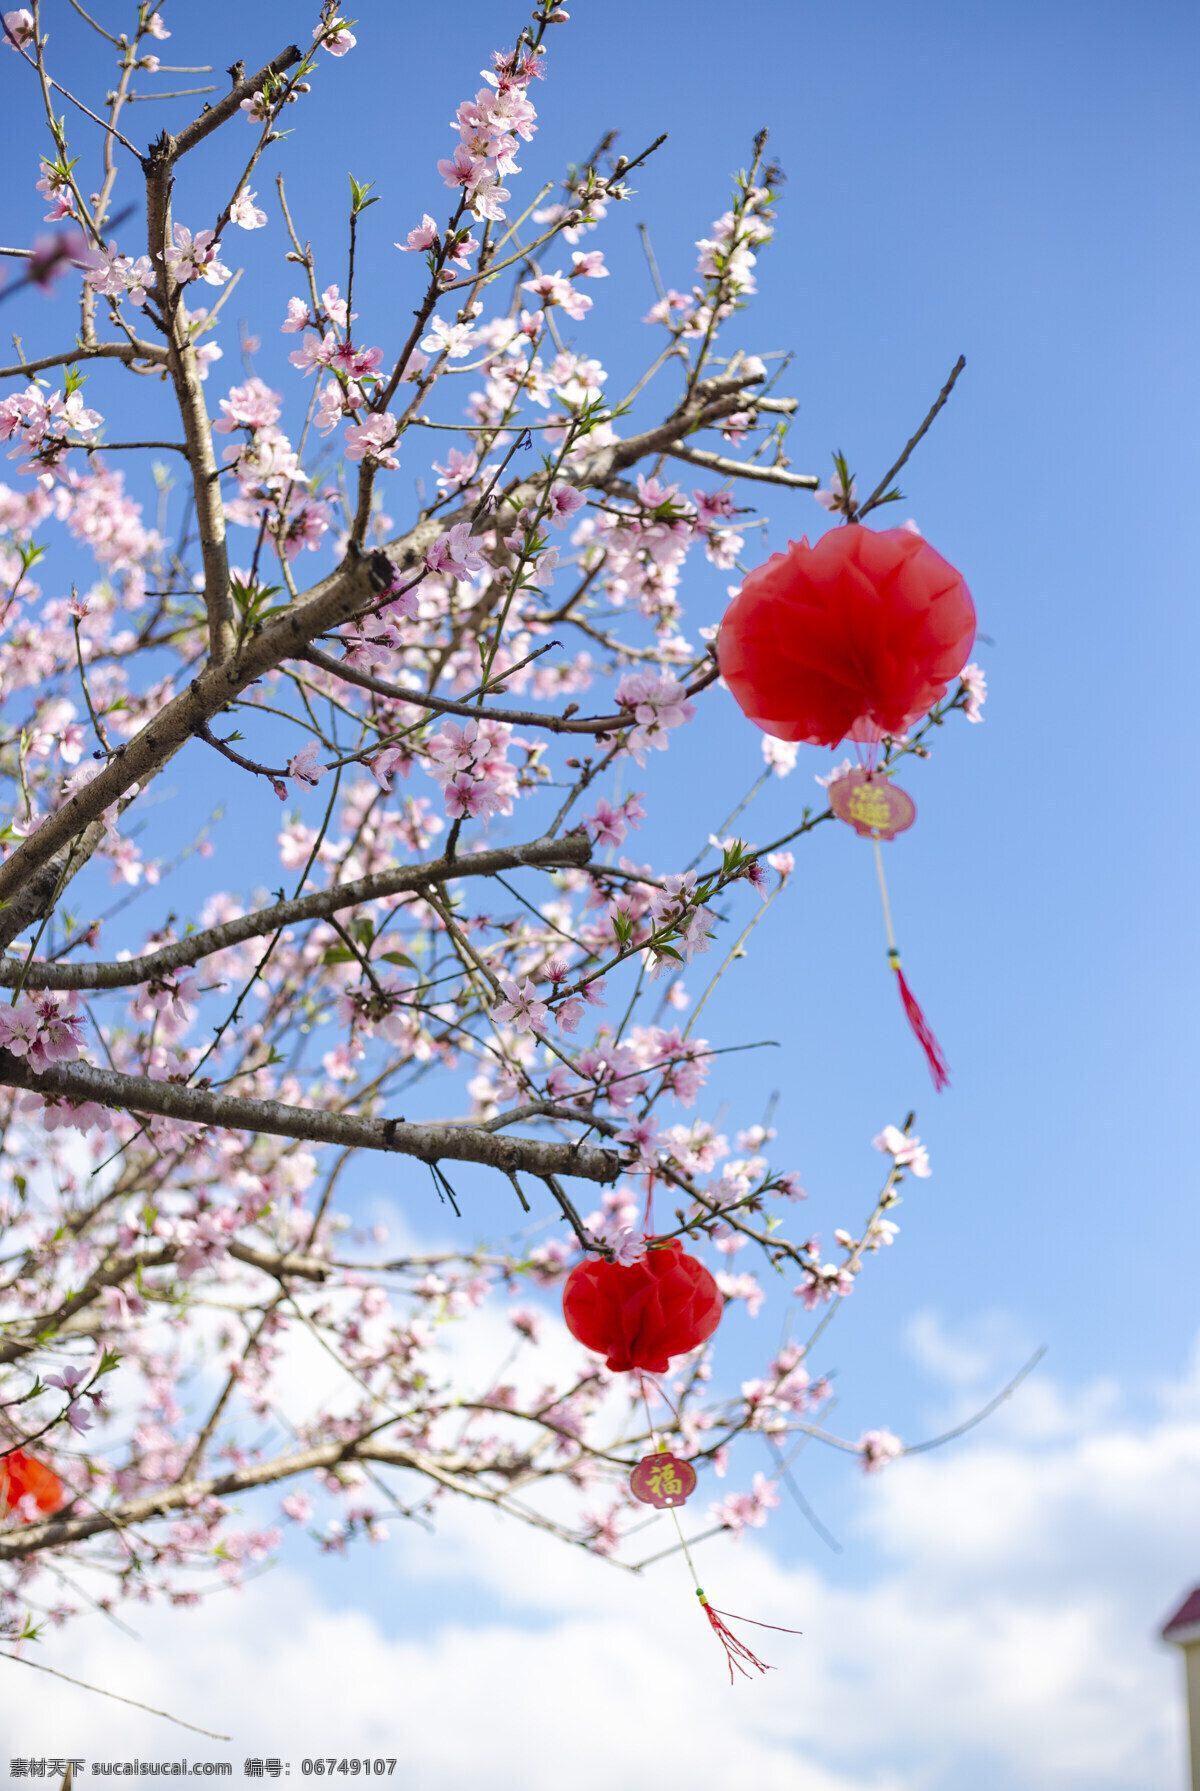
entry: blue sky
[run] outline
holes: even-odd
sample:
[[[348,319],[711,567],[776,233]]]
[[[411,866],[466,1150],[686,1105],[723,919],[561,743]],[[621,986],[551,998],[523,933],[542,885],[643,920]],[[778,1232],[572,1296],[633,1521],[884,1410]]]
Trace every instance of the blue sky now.
[[[1174,1685],[1149,1630],[1200,1571],[1191,1454],[1155,1456],[1163,1410],[1192,1409],[1188,1361],[1198,1328],[1194,1086],[1196,807],[1190,715],[1197,642],[1196,559],[1188,496],[1198,482],[1195,177],[1200,31],[1192,7],[864,0],[855,10],[773,3],[600,7],[578,0],[553,46],[522,194],[619,125],[627,154],[667,129],[670,141],[637,176],[638,197],[593,238],[613,269],[582,336],[622,388],[640,369],[653,335],[637,321],[653,299],[634,225],[645,221],[667,284],[689,286],[696,250],[762,123],[788,176],[753,309],[730,340],[796,354],[782,387],[801,399],[788,450],[797,469],[825,473],[838,447],[870,487],[920,420],[959,351],[969,364],[949,407],[905,471],[895,523],[909,516],[969,580],[979,611],[990,690],[986,726],[949,728],[930,762],[905,777],[921,816],[887,858],[897,930],[909,973],[953,1064],[952,1091],[934,1096],[887,977],[870,852],[846,830],[825,829],[802,848],[795,885],[756,933],[748,961],[708,1010],[714,1040],[778,1039],[776,1052],[726,1060],[719,1091],[739,1125],[778,1087],[781,1158],[801,1169],[822,1231],[868,1210],[879,1166],[869,1138],[914,1105],[936,1172],[907,1190],[897,1247],[869,1271],[832,1337],[847,1433],[884,1421],[911,1440],[987,1397],[1038,1343],[1048,1344],[1042,1391],[983,1441],[899,1469],[932,1511],[983,1500],[1010,1472],[1047,1492],[1029,1508],[1029,1550],[1053,1531],[1043,1570],[1067,1612],[1112,1593],[1112,1625],[1158,1713],[1170,1710]],[[347,169],[378,184],[358,290],[371,341],[401,330],[418,278],[391,243],[445,198],[432,161],[453,141],[446,124],[491,49],[513,37],[521,9],[459,0],[447,48],[434,11],[364,1],[353,56],[324,67],[283,161],[301,235],[313,237],[327,279],[341,276]],[[783,1510],[763,1545],[814,1599],[877,1599],[937,1538],[921,1532],[906,1495],[809,1453],[805,1487],[848,1546],[829,1556],[795,1513]],[[649,769],[659,821],[634,842],[638,857],[684,861],[757,775],[759,741],[720,691],[685,744]],[[981,1754],[928,1720],[922,1736],[882,1698],[878,1757],[814,1758],[791,1738],[813,1788],[1013,1783],[1002,1722]],[[311,27],[309,8],[267,0],[252,8],[167,6],[171,60],[257,63]],[[248,269],[229,309],[264,335],[260,371],[282,381],[285,339],[272,331],[289,291],[270,177],[261,177],[273,228],[238,242]],[[270,796],[227,784],[195,752],[181,764],[168,826],[186,839],[199,806],[227,796],[239,831],[208,868],[233,880],[258,846]],[[384,1635],[444,1634],[428,1602],[401,1618],[370,1567],[321,1567],[291,1556],[286,1598],[365,1607]],[[1089,1490],[1088,1449],[1137,1436],[1157,1501],[1127,1533]],[[992,1554],[959,1561],[960,1607],[914,1631],[940,1635],[990,1597],[1037,1609],[1019,1548],[995,1539]],[[1170,1783],[1172,1736],[1159,1715],[1144,1757],[1110,1781],[1084,1751],[1021,1767],[1030,1786]],[[796,774],[769,787],[743,826],[753,840],[772,838],[814,796],[829,756],[804,748]],[[522,1601],[467,1553],[473,1571],[438,1594],[461,1619]],[[807,494],[770,493],[770,547],[826,523]],[[728,579],[704,567],[684,590],[690,627],[719,619]],[[175,215],[233,155],[221,142],[182,177]],[[20,190],[6,200],[5,240],[26,240],[42,208]],[[402,522],[417,471],[405,464],[386,506]],[[6,64],[12,147],[26,104]],[[586,1604],[576,1568],[540,1567]],[[833,1703],[854,1716],[850,1654]],[[56,38],[79,40],[65,5],[50,21]],[[236,366],[230,331],[211,396]]]

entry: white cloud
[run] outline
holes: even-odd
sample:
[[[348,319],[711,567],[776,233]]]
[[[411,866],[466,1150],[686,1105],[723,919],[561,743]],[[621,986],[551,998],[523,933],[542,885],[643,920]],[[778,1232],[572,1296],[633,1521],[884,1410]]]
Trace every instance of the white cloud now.
[[[369,1561],[372,1612],[326,1609],[314,1584],[289,1567],[193,1612],[138,1612],[141,1644],[96,1623],[50,1636],[40,1657],[66,1671],[234,1734],[227,1749],[8,1664],[0,1678],[0,1731],[11,1754],[78,1753],[90,1760],[177,1753],[235,1760],[277,1753],[298,1777],[305,1753],[395,1755],[405,1790],[610,1791],[615,1785],[686,1782],[727,1791],[1082,1791],[1160,1791],[1183,1778],[1179,1665],[1154,1642],[1154,1629],[1200,1569],[1194,1517],[1200,1502],[1200,1377],[1194,1373],[1152,1392],[1146,1416],[1111,1411],[1106,1390],[1042,1388],[945,1453],[908,1460],[859,1486],[856,1549],[817,1568],[781,1566],[757,1540],[709,1545],[698,1562],[714,1603],[805,1632],[801,1637],[745,1632],[777,1671],[731,1690],[678,1556],[638,1579],[480,1510],[447,1509],[434,1539],[404,1525]]]

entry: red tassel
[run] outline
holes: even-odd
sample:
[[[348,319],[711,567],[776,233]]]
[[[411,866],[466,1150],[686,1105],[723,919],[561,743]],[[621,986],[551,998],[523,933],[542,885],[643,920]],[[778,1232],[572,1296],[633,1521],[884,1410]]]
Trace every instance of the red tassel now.
[[[768,1663],[764,1663],[743,1643],[729,1629],[722,1618],[729,1617],[734,1621],[751,1623],[759,1627],[765,1627],[778,1630],[782,1633],[798,1634],[802,1632],[738,1617],[734,1614],[718,1612],[709,1604],[703,1591],[697,1588],[697,1595],[713,1630],[723,1646],[729,1666],[731,1686],[734,1682],[734,1667],[746,1677],[750,1678],[746,1663],[763,1673],[774,1668]]]
[[[949,1085],[949,1067],[941,1048],[908,984],[901,967],[898,953],[894,949],[889,951],[889,962],[897,976],[900,994],[909,1023],[925,1053],[936,1090],[940,1092]]]

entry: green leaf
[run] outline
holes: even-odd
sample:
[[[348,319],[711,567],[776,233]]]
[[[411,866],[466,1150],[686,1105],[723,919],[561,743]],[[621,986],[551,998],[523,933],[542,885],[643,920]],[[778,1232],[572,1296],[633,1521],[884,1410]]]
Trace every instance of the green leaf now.
[[[331,965],[357,961],[355,953],[345,946],[338,946],[327,949],[321,960],[323,965]]]
[[[392,964],[406,967],[420,974],[419,967],[410,957],[400,951],[392,951],[382,954],[383,959]]]
[[[351,173],[349,177],[352,191],[352,215],[356,215],[378,200],[378,196],[371,198],[367,197],[375,182],[359,183]]]

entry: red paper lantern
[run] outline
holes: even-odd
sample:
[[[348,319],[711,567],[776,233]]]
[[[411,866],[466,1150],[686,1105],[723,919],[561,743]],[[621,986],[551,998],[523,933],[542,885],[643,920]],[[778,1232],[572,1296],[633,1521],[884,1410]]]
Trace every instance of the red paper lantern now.
[[[671,1358],[688,1353],[712,1334],[720,1320],[724,1303],[714,1278],[701,1262],[683,1251],[677,1239],[662,1246],[651,1246],[637,1262],[625,1266],[599,1258],[585,1258],[568,1276],[563,1295],[564,1320],[573,1336],[588,1348],[605,1357],[609,1369],[618,1373],[638,1369],[651,1373],[665,1373]]]
[[[761,730],[783,740],[834,746],[847,736],[866,741],[902,732],[943,697],[950,681],[964,668],[974,640],[976,619],[972,598],[960,574],[918,535],[904,528],[877,532],[857,524],[830,529],[812,548],[804,538],[751,572],[725,614],[719,638],[719,668],[741,709]]]
[[[0,1458],[0,1512],[11,1512],[25,1495],[31,1494],[39,1510],[47,1516],[60,1508],[65,1498],[63,1486],[56,1474],[41,1462],[18,1449]]]

